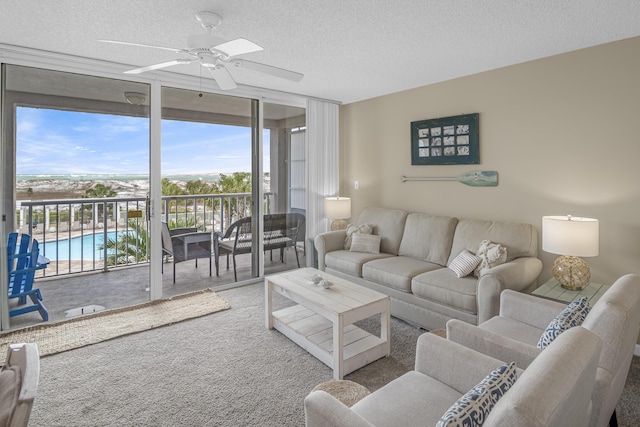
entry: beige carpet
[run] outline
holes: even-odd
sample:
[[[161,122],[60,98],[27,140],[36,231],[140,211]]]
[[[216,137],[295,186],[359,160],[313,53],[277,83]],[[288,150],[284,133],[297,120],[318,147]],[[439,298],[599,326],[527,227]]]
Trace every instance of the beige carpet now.
[[[122,308],[113,309],[86,315],[71,319],[52,323],[45,323],[0,334],[0,366],[5,363],[8,345],[13,343],[32,342],[37,344],[41,356],[52,354],[96,343],[117,337],[143,331],[193,318],[202,316],[231,308],[228,302],[209,289],[205,290],[176,296]]]

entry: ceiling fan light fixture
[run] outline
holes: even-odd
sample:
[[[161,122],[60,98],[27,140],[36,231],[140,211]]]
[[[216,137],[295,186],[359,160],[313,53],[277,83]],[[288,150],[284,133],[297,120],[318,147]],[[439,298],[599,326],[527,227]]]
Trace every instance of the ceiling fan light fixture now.
[[[222,20],[221,16],[213,12],[207,11],[203,11],[196,14],[196,18],[204,28],[211,29],[215,29],[221,24]]]
[[[164,69],[177,65],[184,65],[197,62],[203,67],[209,70],[218,85],[223,90],[234,89],[238,86],[229,71],[230,68],[243,68],[292,81],[298,82],[303,78],[303,74],[268,65],[241,59],[235,59],[236,56],[262,51],[262,47],[247,39],[239,38],[229,41],[212,34],[213,30],[222,23],[222,18],[216,13],[204,11],[197,14],[196,18],[206,30],[206,34],[194,34],[187,37],[187,48],[180,49],[136,43],[111,40],[99,40],[102,42],[166,50],[188,56],[188,58],[179,58],[169,61],[136,68],[124,71],[125,74],[139,74],[151,71]],[[137,94],[132,97],[124,95],[129,103],[139,105],[147,101],[147,96],[141,97]]]
[[[143,93],[133,92],[125,92],[124,96],[125,96],[126,101],[130,104],[135,105],[142,105],[146,102],[147,96],[147,95]]]

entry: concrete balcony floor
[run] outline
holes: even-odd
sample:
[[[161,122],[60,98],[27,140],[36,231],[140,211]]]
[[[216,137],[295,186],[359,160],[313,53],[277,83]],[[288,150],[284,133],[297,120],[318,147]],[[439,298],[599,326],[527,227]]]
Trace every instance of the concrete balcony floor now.
[[[49,313],[49,323],[67,319],[65,312],[72,309],[94,305],[102,306],[106,309],[120,308],[149,301],[149,266],[145,265],[118,268],[103,272],[82,273],[37,279],[34,286],[40,288],[43,296],[43,302]],[[221,255],[219,274],[216,278],[215,265],[212,258],[212,276],[209,276],[209,267],[206,259],[199,259],[197,269],[193,260],[183,262],[176,264],[176,280],[173,284],[173,265],[171,261],[165,262],[162,278],[162,296],[167,297],[210,288],[214,290],[227,288],[235,283],[232,258],[229,259],[229,269],[226,268],[226,257]],[[273,251],[273,259],[268,251],[264,255],[265,275],[272,274],[298,267],[293,247],[284,251],[284,263],[280,262],[280,251]],[[10,318],[10,330],[44,323],[36,311]],[[251,254],[236,256],[237,264],[238,282],[251,281]],[[306,265],[305,254],[302,249],[297,249],[301,268]],[[17,307],[17,300],[10,300],[10,308]]]

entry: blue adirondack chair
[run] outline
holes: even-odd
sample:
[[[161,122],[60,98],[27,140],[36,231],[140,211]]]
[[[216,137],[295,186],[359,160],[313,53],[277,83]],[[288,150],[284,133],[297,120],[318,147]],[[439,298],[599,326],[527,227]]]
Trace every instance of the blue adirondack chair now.
[[[39,288],[33,288],[35,272],[43,266],[38,263],[39,249],[39,245],[36,239],[31,240],[31,236],[23,233],[20,240],[20,244],[17,248],[18,233],[10,233],[8,237],[7,252],[8,278],[8,295],[9,299],[18,298],[19,307],[10,310],[9,314],[11,317],[38,310],[44,321],[48,321],[48,313],[42,302],[42,296]],[[27,306],[27,296],[33,303]]]

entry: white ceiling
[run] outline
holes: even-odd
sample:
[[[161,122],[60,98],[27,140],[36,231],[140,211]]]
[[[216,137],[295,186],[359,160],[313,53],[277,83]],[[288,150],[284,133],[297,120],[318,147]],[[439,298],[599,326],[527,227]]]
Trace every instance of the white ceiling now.
[[[123,63],[123,70],[172,60],[179,56],[169,51],[100,43],[97,39],[108,39],[179,48],[186,47],[186,36],[204,31],[195,18],[197,11],[208,10],[221,14],[223,22],[216,34],[227,39],[246,38],[264,47],[264,51],[248,54],[241,58],[304,73],[304,80],[295,83],[247,70],[232,70],[238,83],[349,103],[565,52],[640,35],[640,1],[636,0],[251,0],[108,0],[2,0],[0,16],[0,43]],[[200,75],[199,64],[172,66],[171,72]]]

